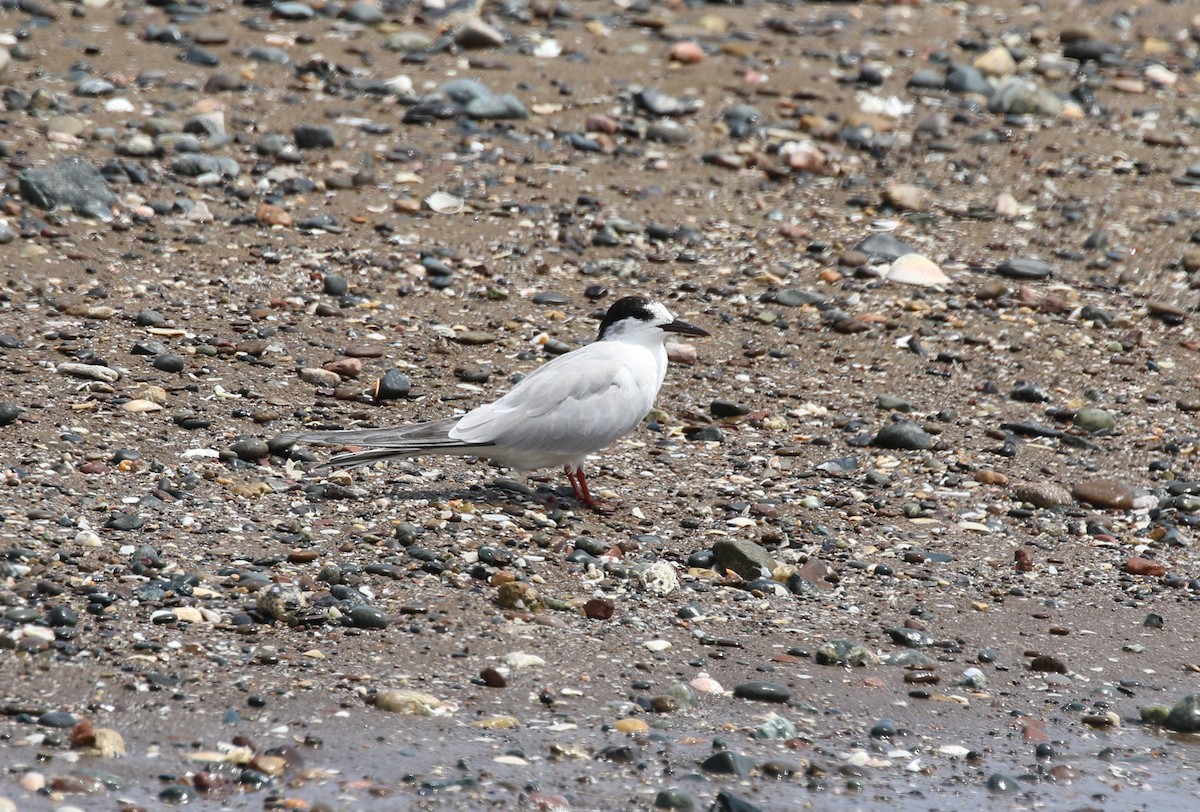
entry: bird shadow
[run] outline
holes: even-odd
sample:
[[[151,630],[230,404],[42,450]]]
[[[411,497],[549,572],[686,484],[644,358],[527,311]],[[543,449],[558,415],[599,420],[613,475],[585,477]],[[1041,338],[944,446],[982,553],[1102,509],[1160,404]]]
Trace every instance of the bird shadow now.
[[[494,506],[497,512],[502,512],[505,507],[511,506],[521,510],[535,509],[550,513],[560,510],[565,514],[573,514],[579,518],[606,514],[602,511],[595,511],[576,501],[568,494],[560,493],[548,485],[525,491],[520,491],[496,485],[449,485],[445,487],[393,487],[388,494],[393,500],[404,502],[415,502],[422,501],[435,503],[459,500],[479,505]]]

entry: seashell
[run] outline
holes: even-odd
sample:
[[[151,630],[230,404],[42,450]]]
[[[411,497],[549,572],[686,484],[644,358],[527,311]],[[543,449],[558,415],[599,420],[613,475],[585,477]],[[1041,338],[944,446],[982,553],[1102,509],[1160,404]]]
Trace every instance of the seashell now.
[[[464,206],[464,199],[443,191],[439,191],[431,194],[425,198],[426,205],[433,211],[440,214],[454,214],[460,212]]]
[[[885,278],[890,281],[919,286],[943,286],[949,284],[951,280],[945,275],[938,265],[920,254],[906,254],[896,259],[887,271]]]
[[[163,410],[163,406],[150,400],[149,399],[132,399],[124,403],[121,407],[124,411],[134,413],[145,413],[159,411]]]

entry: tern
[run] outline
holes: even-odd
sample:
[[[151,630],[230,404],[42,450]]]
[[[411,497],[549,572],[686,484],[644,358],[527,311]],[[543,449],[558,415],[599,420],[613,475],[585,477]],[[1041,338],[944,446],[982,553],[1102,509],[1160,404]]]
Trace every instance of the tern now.
[[[522,379],[501,398],[456,417],[395,427],[308,432],[283,435],[280,439],[296,442],[363,448],[333,456],[327,464],[332,467],[353,467],[385,460],[434,454],[484,457],[502,466],[522,470],[562,466],[577,500],[599,511],[608,508],[592,498],[583,469],[585,458],[634,430],[651,410],[665,377],[668,362],[665,342],[669,334],[705,337],[709,332],[680,320],[662,303],[631,295],[614,302],[602,320],[596,341],[550,360]]]

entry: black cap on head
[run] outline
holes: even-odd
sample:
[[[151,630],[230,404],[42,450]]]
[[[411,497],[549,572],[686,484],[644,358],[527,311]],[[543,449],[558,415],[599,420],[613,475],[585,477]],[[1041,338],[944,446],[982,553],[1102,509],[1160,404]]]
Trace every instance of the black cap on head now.
[[[617,301],[611,305],[599,327],[598,338],[603,339],[607,331],[616,323],[626,319],[635,319],[649,323],[660,317],[650,309],[650,303],[644,298],[637,296],[627,296]]]
[[[629,296],[619,300],[610,307],[599,328],[599,339],[605,339],[619,325],[628,325],[632,322],[639,322],[647,326],[658,327],[662,332],[696,336],[708,336],[709,332],[677,319],[665,305],[656,301],[649,301],[639,296]]]

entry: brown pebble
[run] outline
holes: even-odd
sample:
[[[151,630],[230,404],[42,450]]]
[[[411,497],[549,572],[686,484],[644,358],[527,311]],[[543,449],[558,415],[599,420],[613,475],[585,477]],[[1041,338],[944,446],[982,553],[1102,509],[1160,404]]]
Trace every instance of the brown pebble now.
[[[275,205],[263,202],[259,204],[255,214],[256,219],[261,225],[273,226],[290,227],[293,223],[293,218],[289,213],[280,207]]]
[[[594,598],[585,602],[584,609],[584,613],[587,618],[595,620],[606,620],[611,618],[615,608],[615,604],[613,600],[606,598]]]
[[[1017,572],[1031,572],[1034,568],[1034,564],[1031,556],[1026,548],[1018,548],[1014,553],[1014,567]]]
[[[323,369],[333,372],[343,378],[357,378],[361,374],[363,367],[363,363],[360,359],[354,358],[343,358],[323,365]]]
[[[481,670],[480,674],[480,678],[485,685],[492,688],[503,688],[507,687],[507,681],[504,675],[494,667],[488,666]]]
[[[598,113],[594,113],[587,116],[585,123],[585,130],[589,133],[602,133],[611,135],[617,133],[620,128],[620,122],[608,115]]]
[[[1043,482],[1041,483],[1019,483],[1012,488],[1013,497],[1021,502],[1025,502],[1044,509],[1072,504],[1072,495],[1065,489],[1052,483]]]
[[[1096,478],[1076,483],[1070,492],[1076,501],[1089,503],[1097,507],[1122,510],[1128,510],[1133,507],[1134,495],[1133,489],[1124,483],[1113,479],[1101,478]]]
[[[983,469],[976,472],[974,476],[975,481],[987,485],[1004,485],[1008,483],[1008,477],[1001,473],[990,469]]]
[[[1030,664],[1030,669],[1037,672],[1067,674],[1069,670],[1065,663],[1059,658],[1053,655],[1039,654],[1033,658]]]
[[[319,552],[316,550],[307,549],[303,550],[290,550],[287,557],[288,562],[293,563],[309,563],[319,558]]]
[[[1167,570],[1166,566],[1156,561],[1138,556],[1134,556],[1126,561],[1124,567],[1124,571],[1129,574],[1153,577],[1160,577],[1166,574]]]

